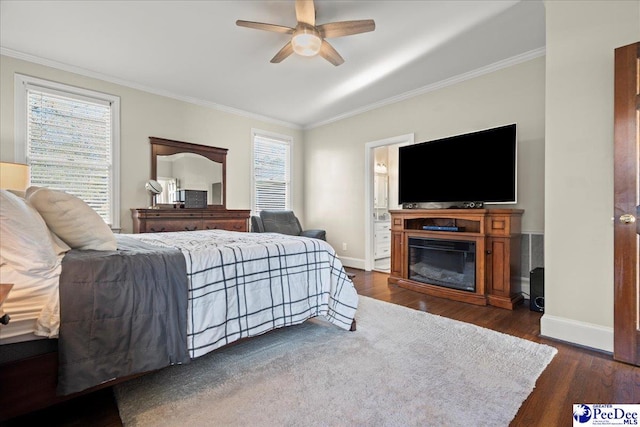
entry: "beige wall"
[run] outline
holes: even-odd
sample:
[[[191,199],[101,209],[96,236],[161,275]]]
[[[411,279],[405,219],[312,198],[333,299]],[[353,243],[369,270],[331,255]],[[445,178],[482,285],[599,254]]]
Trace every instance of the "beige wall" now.
[[[158,95],[5,56],[0,56],[0,161],[14,161],[14,74],[18,73],[116,95],[121,99],[121,226],[124,232],[132,232],[130,208],[148,206],[150,199],[143,187],[150,176],[150,148],[148,137],[153,136],[230,149],[227,158],[227,208],[232,209],[251,209],[251,128],[292,136],[294,140],[294,156],[293,175],[296,184],[293,193],[294,210],[303,218],[304,214],[302,191],[304,180],[302,162],[304,151],[302,131]]]
[[[546,11],[547,62],[546,67],[546,99],[545,248],[545,313],[541,324],[544,335],[610,351],[613,343],[613,98],[614,49],[640,40],[640,1],[559,1],[551,0],[545,3]]]
[[[518,124],[519,149],[518,158],[519,163],[518,204],[504,206],[524,209],[523,226],[526,231],[542,232],[544,228],[544,89],[545,59],[541,57],[441,89],[421,95],[307,131],[304,163],[306,168],[305,199],[307,225],[312,228],[326,228],[328,240],[347,264],[361,265],[365,255],[365,177],[365,143],[405,134],[415,133],[415,141],[420,142],[515,122]],[[342,250],[342,243],[347,243],[347,251]]]

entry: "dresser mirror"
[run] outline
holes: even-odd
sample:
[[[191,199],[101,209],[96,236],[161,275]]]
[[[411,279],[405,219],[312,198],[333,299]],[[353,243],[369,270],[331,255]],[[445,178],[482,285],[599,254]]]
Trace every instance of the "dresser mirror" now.
[[[226,161],[227,149],[207,146],[154,137],[150,137],[151,151],[152,155],[151,164],[151,179],[158,181],[162,186],[162,193],[157,195],[156,204],[159,208],[175,208],[179,198],[177,193],[181,190],[192,190],[207,191],[207,209],[226,209]]]

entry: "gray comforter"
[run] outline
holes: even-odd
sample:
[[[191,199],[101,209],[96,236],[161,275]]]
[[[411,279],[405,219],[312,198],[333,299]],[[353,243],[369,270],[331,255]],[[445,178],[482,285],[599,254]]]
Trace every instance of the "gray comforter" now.
[[[116,378],[157,369],[173,364],[189,362],[187,347],[187,296],[188,290],[185,258],[178,249],[151,246],[126,236],[118,236],[118,251],[69,251],[63,259],[60,280],[60,304],[61,322],[59,338],[59,372],[58,395],[74,393]]]

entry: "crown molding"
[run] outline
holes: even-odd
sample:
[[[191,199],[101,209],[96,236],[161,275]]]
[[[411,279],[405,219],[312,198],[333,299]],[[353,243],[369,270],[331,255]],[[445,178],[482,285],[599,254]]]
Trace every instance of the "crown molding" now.
[[[451,77],[417,89],[406,92],[401,94],[334,117],[329,119],[307,125],[302,128],[308,130],[335,122],[367,112],[388,105],[392,104],[453,85],[487,74],[525,62],[546,55],[546,48],[542,47],[488,65],[468,72]]]
[[[0,54],[22,60],[100,80],[165,97],[209,108],[228,113],[273,124],[297,130],[309,130],[355,116],[360,114],[450,86],[540,57],[546,55],[546,48],[544,47],[532,50],[447,79],[391,97],[322,121],[301,125],[280,120],[192,97],[181,96],[171,92],[139,84],[97,72],[5,48],[0,46]]]
[[[179,95],[168,91],[140,84],[90,70],[59,62],[9,49],[4,47],[0,47],[0,55],[2,55],[29,62],[96,79],[153,94],[189,103],[236,115],[298,130],[303,129],[300,125],[249,112],[231,107],[192,97]]]

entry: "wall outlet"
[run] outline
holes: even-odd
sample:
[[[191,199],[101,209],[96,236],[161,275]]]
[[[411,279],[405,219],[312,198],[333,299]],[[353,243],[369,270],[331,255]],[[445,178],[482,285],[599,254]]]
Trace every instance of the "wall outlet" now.
[[[343,251],[347,251],[347,243],[343,242],[342,245],[342,249]]]

